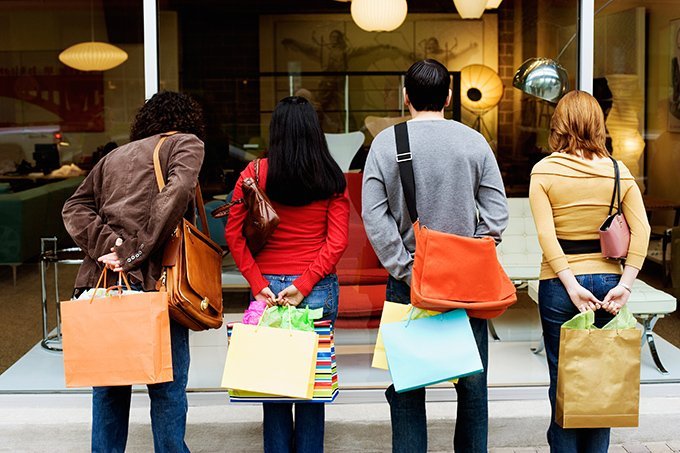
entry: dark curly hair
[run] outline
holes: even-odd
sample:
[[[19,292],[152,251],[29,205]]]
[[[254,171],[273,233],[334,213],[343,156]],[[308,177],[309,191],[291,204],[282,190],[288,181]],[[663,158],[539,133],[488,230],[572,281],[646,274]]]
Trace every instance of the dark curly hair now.
[[[176,131],[194,134],[200,139],[204,138],[204,125],[202,108],[195,100],[185,94],[169,91],[162,91],[153,95],[139,110],[131,127],[130,140],[135,141],[169,131]]]

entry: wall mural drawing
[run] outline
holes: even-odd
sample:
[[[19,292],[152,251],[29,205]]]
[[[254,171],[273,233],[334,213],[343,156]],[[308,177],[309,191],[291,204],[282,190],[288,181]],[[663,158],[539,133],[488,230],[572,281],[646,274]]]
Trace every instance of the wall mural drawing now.
[[[401,90],[401,75],[416,60],[430,58],[438,59],[451,70],[456,71],[469,64],[478,63],[497,68],[497,18],[493,15],[486,15],[480,20],[443,19],[437,15],[411,14],[397,31],[386,33],[370,33],[359,29],[348,15],[260,16],[260,67],[263,72],[274,72],[282,75],[261,82],[261,111],[268,112],[279,99],[292,93],[308,97],[316,105],[325,132],[344,132],[347,125],[350,131],[360,129],[366,116],[400,116],[402,107]],[[349,118],[346,126],[346,97],[349,98]],[[262,114],[263,126],[268,120],[268,113]],[[303,75],[310,72],[329,74]],[[384,75],[391,71],[395,75]]]

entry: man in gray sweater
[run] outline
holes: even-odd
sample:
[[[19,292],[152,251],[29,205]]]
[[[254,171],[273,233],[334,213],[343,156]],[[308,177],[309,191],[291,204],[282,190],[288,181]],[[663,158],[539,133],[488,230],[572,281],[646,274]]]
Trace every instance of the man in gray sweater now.
[[[484,137],[464,124],[444,119],[444,108],[450,104],[451,96],[449,71],[440,63],[429,59],[412,64],[405,77],[405,102],[413,118],[407,123],[415,182],[417,210],[421,224],[435,230],[470,237],[493,237],[498,244],[508,221],[508,209],[503,183],[495,157]],[[402,187],[396,155],[395,130],[391,127],[381,132],[373,141],[364,170],[362,198],[362,216],[368,237],[379,259],[390,275],[387,286],[386,301],[410,304],[410,285],[415,243],[413,230]],[[474,453],[487,451],[488,418],[487,389],[488,340],[486,319],[470,319],[485,372],[460,379],[456,385],[457,397],[457,417],[453,444],[456,452]],[[391,410],[393,452],[423,453],[427,451],[427,433],[424,388],[397,394],[392,384],[385,393]],[[463,256],[451,256],[452,260],[467,259]]]

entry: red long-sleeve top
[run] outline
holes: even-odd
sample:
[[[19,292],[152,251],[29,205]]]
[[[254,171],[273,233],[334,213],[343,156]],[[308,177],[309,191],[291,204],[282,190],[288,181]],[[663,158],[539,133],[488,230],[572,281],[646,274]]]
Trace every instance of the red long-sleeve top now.
[[[341,195],[334,196],[329,199],[316,201],[304,206],[289,206],[274,202],[272,204],[280,219],[280,223],[261,251],[254,258],[246,244],[246,240],[242,233],[243,225],[246,215],[246,207],[242,204],[234,205],[230,210],[225,233],[227,243],[237,266],[250,285],[253,294],[257,294],[270,284],[262,274],[301,275],[293,283],[304,296],[308,295],[316,284],[328,274],[335,272],[335,267],[348,245],[349,213],[349,201],[347,191]],[[242,181],[247,177],[255,178],[254,164],[250,163],[241,174],[236,184],[233,194],[233,200],[241,199],[242,195]],[[261,189],[265,189],[268,166],[267,159],[261,159],[259,167],[259,184]]]

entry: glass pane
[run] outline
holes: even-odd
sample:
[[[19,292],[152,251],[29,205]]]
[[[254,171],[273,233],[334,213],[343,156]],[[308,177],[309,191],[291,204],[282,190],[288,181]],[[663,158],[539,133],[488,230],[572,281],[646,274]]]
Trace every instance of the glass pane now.
[[[60,341],[52,330],[57,326],[57,299],[65,300],[71,297],[78,266],[62,264],[58,266],[50,261],[43,282],[36,264],[41,258],[41,238],[56,238],[56,244],[46,243],[46,250],[68,248],[74,245],[63,224],[61,213],[64,203],[78,187],[87,171],[107,152],[128,141],[131,121],[144,100],[144,78],[141,0],[118,1],[106,0],[0,1],[0,243],[0,305],[10,309],[1,316],[0,327],[10,341],[0,345],[5,354],[0,357],[0,374],[46,335],[50,335],[49,345],[60,348]],[[33,355],[26,359],[24,370],[40,378],[30,383],[16,374],[4,381],[3,389],[48,390],[64,386],[60,366],[49,366],[43,374]],[[103,55],[95,48],[74,54],[81,46],[91,46],[92,41],[106,44],[115,57],[104,66],[92,66],[92,60],[102,62]],[[58,257],[78,262],[83,255],[73,252]],[[41,319],[40,300],[47,300],[46,318]],[[60,361],[60,353],[48,356]],[[41,282],[46,293],[41,295]],[[44,319],[44,330],[39,327]]]
[[[600,0],[595,2],[596,10],[601,9],[595,20],[595,44],[594,93],[605,113],[608,138],[607,144],[614,157],[624,163],[634,176],[641,190],[652,227],[652,232],[646,262],[640,278],[654,287],[650,296],[657,301],[663,299],[677,285],[680,268],[680,262],[671,250],[671,231],[680,222],[680,190],[675,182],[680,167],[676,157],[680,144],[680,65],[680,5],[676,2],[635,0],[622,2],[607,2]],[[654,327],[660,363],[668,368],[680,344],[677,333],[679,325],[677,317],[668,316],[661,319]],[[643,365],[642,382],[661,379],[678,380],[671,370],[670,375],[662,375],[643,346]]]

